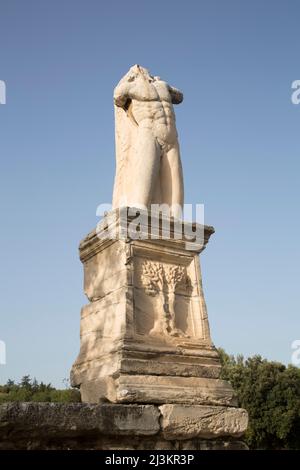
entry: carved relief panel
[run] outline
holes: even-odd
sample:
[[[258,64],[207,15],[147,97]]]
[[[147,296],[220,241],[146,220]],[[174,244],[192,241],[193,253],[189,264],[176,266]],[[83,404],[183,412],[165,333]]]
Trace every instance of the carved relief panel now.
[[[164,338],[202,338],[203,325],[202,298],[202,291],[196,264],[197,257],[184,256],[179,257],[175,254],[155,252],[145,252],[141,251],[134,256],[134,314],[135,330],[137,334],[153,336],[164,336]]]

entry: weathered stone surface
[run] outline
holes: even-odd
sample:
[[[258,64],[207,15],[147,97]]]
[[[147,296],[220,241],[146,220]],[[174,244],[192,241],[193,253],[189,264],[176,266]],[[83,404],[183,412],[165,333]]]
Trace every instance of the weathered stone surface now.
[[[159,407],[162,416],[161,421],[161,428],[165,439],[173,439],[212,438],[218,438],[226,436],[237,437],[241,437],[246,431],[248,424],[248,415],[245,409],[238,408],[215,406],[201,406],[177,405],[167,404]]]
[[[1,438],[9,436],[10,438],[25,431],[31,435],[31,437],[54,436],[61,434],[65,436],[84,435],[94,434],[95,435],[125,435],[136,436],[140,435],[144,436],[157,434],[159,430],[159,412],[156,407],[149,405],[117,405],[109,404],[93,405],[78,403],[69,404],[53,403],[16,403],[4,404],[0,406],[0,434]]]
[[[121,374],[119,378],[105,377],[89,381],[85,381],[81,386],[81,393],[82,401],[93,404],[108,401],[112,403],[147,403],[160,404],[167,403],[196,404],[237,406],[237,398],[230,384],[224,380],[190,377],[185,377],[150,375],[131,375]]]
[[[128,284],[126,264],[126,253],[124,249],[124,242],[118,241],[113,241],[108,246],[107,241],[103,241],[102,245],[97,253],[87,259],[84,264],[84,291],[90,301],[96,301],[103,298],[109,294],[116,291],[122,287]]]
[[[116,403],[117,401],[115,381],[112,377],[108,376],[109,377],[103,377],[95,380],[85,381],[82,384],[80,388],[81,398],[82,402],[93,404],[105,403],[106,402]]]
[[[172,350],[171,352],[159,350],[159,355],[149,347],[142,351],[132,350],[123,351],[120,367],[121,372],[125,374],[132,373],[133,370],[138,375],[146,374],[149,375],[164,375],[165,371],[168,370],[170,376],[194,377],[215,378],[215,379],[219,378],[221,367],[218,358],[213,356],[209,357],[194,356],[186,350],[184,354],[172,354]],[[208,353],[206,350],[203,354]]]
[[[128,403],[132,402],[149,403],[156,403],[160,404],[165,403],[204,404],[217,405],[237,406],[237,398],[231,386],[228,382],[222,380],[191,377],[185,377],[129,375],[123,375],[117,380],[116,395],[117,402]]]
[[[213,439],[191,438],[194,434],[186,427],[178,427],[176,432],[174,427],[174,408],[167,405],[160,411],[158,407],[153,405],[114,405],[110,404],[92,405],[79,403],[73,404],[41,403],[7,403],[0,406],[0,450],[11,449],[15,450],[24,449],[32,450],[45,449],[69,449],[118,450],[177,450],[246,449],[245,443],[232,437],[221,437],[223,429],[213,435]],[[160,419],[162,410],[164,416]],[[177,418],[181,419],[177,411]],[[169,424],[165,425],[167,418]],[[194,421],[191,426],[196,426]],[[174,437],[177,431],[178,437]],[[200,407],[190,407],[195,409]]]

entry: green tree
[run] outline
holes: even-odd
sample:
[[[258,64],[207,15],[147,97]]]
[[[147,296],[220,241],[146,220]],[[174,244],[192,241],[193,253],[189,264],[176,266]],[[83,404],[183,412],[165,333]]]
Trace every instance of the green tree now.
[[[28,389],[31,389],[31,380],[30,375],[26,375],[24,376],[23,376],[19,385],[20,385],[20,387]]]
[[[300,369],[291,365],[287,367],[281,363],[268,361],[257,355],[245,360],[242,356],[230,356],[220,349],[221,362],[223,366],[221,376],[224,380],[229,380],[237,393],[240,405],[249,412],[249,426],[246,436],[246,441],[251,449],[300,449]]]
[[[15,401],[26,402],[30,401],[41,402],[80,402],[80,392],[76,389],[69,388],[62,390],[58,390],[51,386],[51,384],[46,384],[42,382],[39,383],[35,378],[32,381],[29,375],[25,375],[21,380],[19,384],[15,384],[13,380],[8,380],[6,384],[0,386],[0,404],[6,402]]]

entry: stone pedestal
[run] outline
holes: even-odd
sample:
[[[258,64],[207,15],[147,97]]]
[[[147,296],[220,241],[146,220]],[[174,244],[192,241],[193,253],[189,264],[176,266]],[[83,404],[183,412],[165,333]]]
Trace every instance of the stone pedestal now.
[[[218,354],[211,341],[206,308],[202,286],[199,255],[214,232],[213,227],[177,222],[172,219],[162,219],[158,214],[150,218],[142,211],[139,218],[128,215],[127,208],[107,214],[96,229],[80,243],[80,258],[84,266],[84,290],[90,302],[81,310],[81,340],[80,353],[71,370],[71,384],[80,388],[83,402],[93,403],[106,402],[118,403],[176,404],[189,405],[189,414],[193,415],[191,404],[199,414],[199,405],[203,405],[203,413],[209,405],[222,408],[223,422],[230,420],[230,407],[237,407],[237,401],[231,385],[227,382],[219,379],[220,365]],[[194,240],[190,238],[196,232]]]

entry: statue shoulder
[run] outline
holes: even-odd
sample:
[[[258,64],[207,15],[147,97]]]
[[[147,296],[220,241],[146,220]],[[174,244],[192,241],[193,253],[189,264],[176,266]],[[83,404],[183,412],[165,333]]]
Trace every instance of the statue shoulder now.
[[[160,99],[160,100],[170,102],[172,101],[169,87],[168,83],[162,80],[157,80],[153,82],[153,86],[154,86]]]

